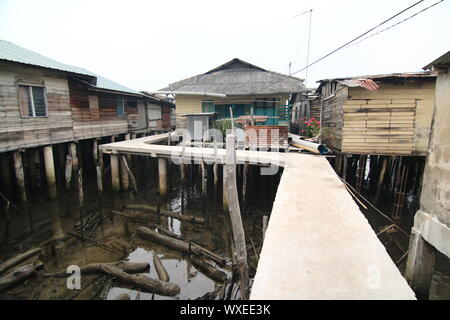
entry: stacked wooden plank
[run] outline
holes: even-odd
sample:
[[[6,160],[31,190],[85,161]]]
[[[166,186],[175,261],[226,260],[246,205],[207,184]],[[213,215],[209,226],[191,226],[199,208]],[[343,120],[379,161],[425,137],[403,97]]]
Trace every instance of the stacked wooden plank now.
[[[343,117],[344,121],[342,147],[342,152],[354,153],[383,154],[413,154],[415,147],[414,139],[415,133],[416,99],[367,99],[361,100],[351,99],[344,102],[344,112]]]

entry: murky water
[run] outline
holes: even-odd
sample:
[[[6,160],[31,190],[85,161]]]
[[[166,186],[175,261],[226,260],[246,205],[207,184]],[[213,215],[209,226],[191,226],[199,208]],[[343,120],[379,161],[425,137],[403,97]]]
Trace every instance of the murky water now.
[[[229,242],[232,236],[228,214],[222,211],[221,186],[213,187],[212,167],[208,166],[207,196],[202,196],[199,165],[188,165],[187,183],[181,183],[179,169],[177,165],[169,165],[169,192],[166,201],[161,201],[158,192],[157,160],[135,156],[132,168],[138,184],[139,196],[132,191],[117,194],[110,191],[110,172],[106,171],[104,184],[107,188],[100,199],[96,187],[95,172],[87,165],[84,169],[84,207],[80,210],[76,188],[66,193],[61,185],[58,199],[51,201],[35,190],[27,213],[11,210],[9,228],[3,211],[0,215],[0,262],[30,248],[40,247],[44,250],[40,257],[44,267],[37,276],[7,291],[0,293],[0,299],[113,299],[122,293],[128,293],[132,299],[183,299],[239,297],[238,286],[231,286],[232,267]],[[146,275],[158,279],[152,260],[155,253],[160,258],[170,277],[170,281],[180,286],[180,294],[174,297],[167,297],[137,290],[106,275],[97,274],[82,276],[81,290],[68,290],[65,278],[44,277],[44,273],[65,272],[69,265],[83,266],[92,263],[116,262],[123,260],[134,262],[149,262],[150,268]],[[280,176],[259,176],[257,167],[250,167],[248,188],[246,201],[240,200],[244,227],[246,233],[250,276],[254,276],[262,241],[262,216],[270,213]],[[227,258],[230,262],[222,269],[230,280],[225,284],[215,282],[193,266],[186,255],[137,236],[134,231],[140,226],[152,227],[157,224],[203,247]],[[206,225],[192,224],[148,212],[149,219],[144,222],[131,221],[121,216],[111,213],[111,209],[126,213],[132,213],[125,205],[142,203],[155,205],[159,203],[166,209],[185,215],[190,215],[206,219]],[[95,239],[98,243],[78,238],[76,234]],[[87,223],[94,216],[95,224]],[[81,220],[85,228],[78,228]],[[242,189],[240,178],[238,185]],[[242,171],[242,166],[237,170]]]

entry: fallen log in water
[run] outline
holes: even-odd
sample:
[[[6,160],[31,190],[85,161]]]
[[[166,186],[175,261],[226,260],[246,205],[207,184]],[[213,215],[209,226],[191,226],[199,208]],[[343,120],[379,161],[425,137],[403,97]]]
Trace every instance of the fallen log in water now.
[[[223,282],[227,279],[227,275],[223,272],[219,270],[215,267],[204,261],[194,256],[191,256],[190,259],[193,265],[208,277],[214,280],[219,282]]]
[[[80,268],[80,273],[84,275],[87,274],[103,272],[102,266],[107,266],[116,268],[124,272],[131,273],[138,273],[147,271],[150,267],[149,263],[143,262],[145,263],[134,263],[130,262],[120,261],[121,262],[109,263],[94,263],[86,265]],[[43,274],[43,276],[48,277],[53,277],[60,278],[69,277],[72,273],[61,272],[59,273]]]
[[[0,265],[0,275],[4,273],[12,268],[25,261],[32,257],[37,255],[41,253],[42,249],[40,248],[35,248],[15,256],[14,257],[7,260],[1,264]]]
[[[160,226],[154,226],[157,228],[158,232],[165,235],[179,240],[183,240],[183,237],[175,233]]]
[[[160,209],[158,214],[165,216],[177,219],[183,221],[200,224],[205,224],[206,220],[203,218],[186,215],[181,215],[171,211],[164,209]],[[130,204],[125,206],[125,208],[130,209],[137,210],[148,211],[156,213],[158,212],[158,208],[155,206],[146,205],[140,204]]]
[[[144,290],[150,291],[150,292],[167,296],[173,296],[177,295],[180,291],[180,287],[176,284],[168,282],[164,282],[159,280],[153,279],[147,276],[143,275],[131,275],[124,272],[120,269],[116,267],[105,264],[101,264],[101,269],[103,273],[108,274],[115,277],[121,281],[125,282],[132,285]]]
[[[153,263],[155,267],[158,277],[161,281],[167,282],[171,279],[170,278],[160,259],[159,258],[156,253],[154,253],[153,258]]]
[[[32,264],[28,264],[17,268],[13,271],[7,274],[0,278],[0,292],[11,288],[33,276],[36,274],[36,267]]]
[[[167,236],[156,232],[146,227],[141,226],[137,230],[137,234],[143,238],[154,241],[160,244],[168,247],[175,250],[188,254],[192,253],[196,255],[204,256],[218,263],[223,265],[226,259],[215,254],[211,255],[206,253],[205,251],[211,252],[208,250],[203,248],[196,244],[192,245],[190,243]],[[216,255],[219,259],[215,258]]]

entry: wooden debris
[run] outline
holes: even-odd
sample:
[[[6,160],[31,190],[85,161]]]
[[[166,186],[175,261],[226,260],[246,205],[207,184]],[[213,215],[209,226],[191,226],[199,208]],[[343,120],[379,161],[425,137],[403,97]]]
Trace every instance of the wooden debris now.
[[[160,209],[159,213],[161,215],[177,219],[183,221],[200,224],[205,224],[205,219],[203,218],[186,215],[181,215],[171,211],[164,209]],[[159,209],[155,206],[146,205],[140,204],[130,204],[126,206],[124,206],[128,209],[147,211],[157,213]]]
[[[4,291],[13,287],[23,282],[36,274],[36,267],[32,264],[28,264],[17,268],[13,271],[0,278],[0,292]]]
[[[134,263],[130,262],[120,261],[121,262],[109,263],[95,263],[89,264],[80,268],[80,273],[84,275],[85,274],[89,274],[103,272],[103,266],[112,267],[127,273],[139,273],[147,271],[150,267],[149,263],[143,262],[145,263]],[[43,276],[48,277],[63,278],[68,277],[72,274],[64,272],[59,273],[43,274]]]
[[[153,263],[155,267],[158,277],[161,281],[167,282],[170,281],[170,278],[168,274],[161,261],[156,253],[154,253],[153,258]]]
[[[227,279],[227,275],[223,272],[218,269],[205,261],[198,258],[194,256],[191,256],[190,259],[193,265],[208,277],[214,280],[219,282],[223,282]]]
[[[167,236],[156,232],[146,227],[141,226],[137,230],[137,234],[141,237],[149,240],[154,241],[160,244],[168,247],[175,250],[188,254],[192,253],[196,255],[204,256],[212,260],[214,260],[212,256],[205,254],[205,249],[197,245],[190,245],[190,243]],[[216,262],[221,263],[226,260],[219,256],[217,256],[221,258]]]
[[[11,269],[16,266],[32,257],[37,255],[41,253],[42,249],[40,248],[36,248],[27,251],[7,260],[1,264],[0,265],[0,275]]]
[[[147,276],[143,275],[131,275],[127,273],[116,267],[106,264],[102,264],[100,267],[103,273],[108,274],[115,277],[121,281],[139,288],[150,292],[167,296],[174,296],[180,293],[180,287],[176,284],[168,282],[164,282],[159,280],[153,279]]]

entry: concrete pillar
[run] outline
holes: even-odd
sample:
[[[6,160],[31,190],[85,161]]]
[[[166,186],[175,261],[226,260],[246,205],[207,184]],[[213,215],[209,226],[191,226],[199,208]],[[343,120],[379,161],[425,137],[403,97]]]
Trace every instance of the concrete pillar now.
[[[129,189],[129,176],[125,162],[123,156],[119,156],[120,158],[120,167],[121,181],[121,185],[122,191],[128,191]]]
[[[27,196],[25,186],[24,177],[24,173],[23,168],[22,159],[21,155],[19,151],[14,151],[13,154],[13,160],[16,178],[17,183],[19,191],[20,198],[23,203],[27,203]]]
[[[223,209],[224,211],[228,211],[228,202],[226,189],[226,185],[225,181],[226,177],[226,167],[227,166],[223,165]]]
[[[158,163],[159,183],[159,188],[161,197],[164,198],[167,196],[167,160],[164,158],[158,158]]]
[[[435,262],[435,248],[425,241],[418,230],[413,227],[412,230],[410,240],[407,264],[405,273],[405,277],[413,290],[418,294],[420,298],[428,298]]]
[[[53,149],[51,145],[43,147],[44,160],[44,164],[47,184],[50,198],[55,199],[57,195],[56,179],[55,172],[54,164]]]
[[[112,189],[116,192],[120,191],[120,186],[119,167],[119,162],[118,155],[116,154],[111,154],[110,158],[111,162],[111,166],[110,164],[111,169]]]

